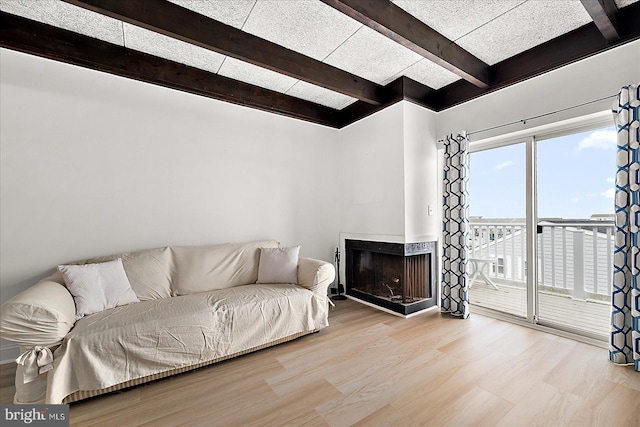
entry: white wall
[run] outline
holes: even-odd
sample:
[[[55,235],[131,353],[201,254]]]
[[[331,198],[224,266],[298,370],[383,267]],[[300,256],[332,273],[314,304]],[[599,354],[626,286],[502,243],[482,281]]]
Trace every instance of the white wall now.
[[[344,253],[346,239],[385,241],[397,243],[439,240],[441,225],[441,175],[436,140],[436,113],[407,101],[401,101],[375,114],[361,120],[341,130],[339,147],[341,190],[341,218],[340,249]],[[344,261],[340,273],[342,278],[346,277]],[[433,213],[429,216],[429,205]]]
[[[402,101],[344,128],[340,134],[340,171],[342,194],[341,232],[355,239],[359,235],[377,239],[386,237],[390,241],[411,242],[437,239],[440,230],[438,193],[439,187],[439,178],[436,142],[436,113],[407,101]],[[432,215],[428,214],[428,206],[432,207]]]
[[[435,141],[444,134],[478,130],[565,108],[616,93],[621,85],[640,81],[640,40],[436,114],[409,102],[401,102],[338,131],[333,129],[1,49],[0,54],[0,301],[6,300],[50,272],[55,265],[77,259],[158,246],[276,238],[284,244],[302,244],[302,255],[330,260],[340,235],[369,235],[396,241],[430,240],[440,234],[441,173]],[[609,100],[478,135],[474,139],[514,131],[611,108]],[[432,203],[434,215],[427,214]]]
[[[403,102],[404,112],[403,122],[404,136],[404,183],[405,205],[405,227],[404,234],[406,242],[431,241],[438,240],[441,227],[441,185],[436,142],[436,113],[409,102]]]
[[[462,131],[473,132],[571,107],[611,95],[617,94],[621,86],[640,82],[640,40],[639,40],[588,58],[454,107],[438,113],[437,120],[437,136],[441,137],[451,133],[456,134]],[[535,119],[479,134],[471,135],[471,141],[560,121],[611,109],[613,97],[606,100]]]
[[[338,162],[338,130],[180,92],[7,50],[1,50],[0,195],[0,299],[4,301],[52,271],[57,264],[94,256],[168,245],[189,245],[271,238],[286,244],[301,244],[301,255],[331,260],[339,231]]]
[[[341,194],[341,232],[356,234],[404,236],[405,218],[404,177],[403,102],[399,102],[387,108],[342,129],[340,133],[339,154]]]

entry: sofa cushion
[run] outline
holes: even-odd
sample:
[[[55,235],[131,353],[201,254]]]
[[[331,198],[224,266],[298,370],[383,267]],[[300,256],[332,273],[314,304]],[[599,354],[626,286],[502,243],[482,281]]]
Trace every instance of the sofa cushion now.
[[[293,247],[261,248],[260,253],[257,283],[261,284],[284,283],[289,283],[298,284],[297,268],[298,269],[299,246]]]
[[[90,259],[77,264],[95,263],[108,261],[121,258],[132,289],[141,301],[171,297],[171,285],[172,257],[171,250],[167,247],[145,250],[117,255]]]
[[[124,269],[121,259],[101,263],[80,265],[61,265],[57,268],[63,275],[66,287],[73,296],[76,307],[76,320],[86,315],[97,313],[112,308],[140,301],[132,289]]]
[[[248,243],[234,244],[229,243],[220,245],[171,247],[173,255],[174,267],[172,286],[173,295],[184,295],[228,288],[236,286],[255,283],[257,279],[260,251],[260,247],[278,247],[278,241],[257,241]]]

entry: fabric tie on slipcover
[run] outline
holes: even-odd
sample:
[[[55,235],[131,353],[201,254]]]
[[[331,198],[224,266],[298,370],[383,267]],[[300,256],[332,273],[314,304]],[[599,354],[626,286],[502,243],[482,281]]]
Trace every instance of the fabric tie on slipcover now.
[[[24,384],[29,383],[37,379],[38,375],[45,373],[53,368],[53,355],[49,347],[35,346],[34,347],[24,352],[16,359],[16,363],[24,367]]]

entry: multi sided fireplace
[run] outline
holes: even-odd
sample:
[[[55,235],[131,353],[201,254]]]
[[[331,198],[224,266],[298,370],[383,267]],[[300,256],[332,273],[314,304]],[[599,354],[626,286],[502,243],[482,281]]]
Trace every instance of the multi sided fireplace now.
[[[346,261],[346,282],[347,294],[358,299],[383,307],[403,315],[407,315],[436,305],[435,280],[435,242],[405,243],[396,243],[354,240],[347,239],[345,243]]]

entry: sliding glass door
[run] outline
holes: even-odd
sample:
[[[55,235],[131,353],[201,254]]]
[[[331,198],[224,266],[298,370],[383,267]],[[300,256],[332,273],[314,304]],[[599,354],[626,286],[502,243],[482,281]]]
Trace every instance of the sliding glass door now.
[[[469,183],[470,205],[470,268],[471,274],[470,303],[479,306],[521,317],[527,317],[526,260],[526,161],[525,142],[503,147],[472,153],[470,157],[471,178]]]
[[[529,321],[595,338],[606,338],[609,326],[613,252],[613,207],[615,164],[615,130],[612,126],[588,131],[555,133],[542,138],[532,135],[509,144],[472,148],[470,159],[470,286],[469,296],[471,305],[523,318]]]
[[[604,337],[608,334],[612,277],[615,156],[616,138],[615,128],[605,128],[537,141],[537,201],[538,213],[537,242],[538,276],[537,284],[538,322],[588,335]]]

